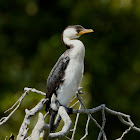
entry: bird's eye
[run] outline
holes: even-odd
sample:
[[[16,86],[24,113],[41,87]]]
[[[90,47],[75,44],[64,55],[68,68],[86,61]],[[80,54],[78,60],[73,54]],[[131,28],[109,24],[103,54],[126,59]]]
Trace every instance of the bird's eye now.
[[[81,30],[79,29],[77,29],[78,34]]]
[[[76,28],[76,30],[78,33],[83,30],[83,27],[78,25]]]

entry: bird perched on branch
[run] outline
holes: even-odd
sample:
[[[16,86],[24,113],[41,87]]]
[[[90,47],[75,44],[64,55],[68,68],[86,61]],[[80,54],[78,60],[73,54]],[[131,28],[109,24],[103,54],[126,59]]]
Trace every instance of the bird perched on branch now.
[[[53,125],[55,116],[58,110],[58,107],[60,106],[64,106],[69,110],[67,110],[69,114],[72,113],[70,109],[68,109],[68,106],[71,100],[75,94],[77,90],[80,85],[83,75],[84,67],[84,63],[85,49],[84,45],[81,41],[76,38],[78,38],[82,35],[86,33],[90,33],[94,31],[91,29],[86,29],[84,28],[80,25],[72,25],[74,26],[69,26],[63,31],[62,36],[62,40],[67,49],[60,57],[56,63],[51,71],[49,76],[47,80],[46,87],[46,98],[49,98],[48,102],[46,104],[46,111],[49,109],[51,115],[50,118],[50,133],[53,129]]]

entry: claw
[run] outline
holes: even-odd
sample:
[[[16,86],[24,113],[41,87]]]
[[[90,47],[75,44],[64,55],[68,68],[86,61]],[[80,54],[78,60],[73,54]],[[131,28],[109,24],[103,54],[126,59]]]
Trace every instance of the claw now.
[[[73,114],[73,108],[65,107],[66,111],[67,111],[68,115]]]

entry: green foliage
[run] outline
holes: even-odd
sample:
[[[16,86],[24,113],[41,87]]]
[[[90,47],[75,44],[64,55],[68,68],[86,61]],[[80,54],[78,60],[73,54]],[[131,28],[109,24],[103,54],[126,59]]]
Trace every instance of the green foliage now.
[[[136,125],[140,127],[140,113],[139,109],[140,103],[140,41],[139,37],[140,29],[140,4],[139,0],[112,0],[84,1],[64,0],[54,1],[32,0],[12,1],[9,0],[5,1],[0,1],[0,70],[0,117],[4,116],[3,112],[13,104],[21,95],[25,86],[34,87],[45,92],[45,85],[48,74],[60,55],[64,52],[65,48],[61,43],[61,34],[63,30],[67,25],[80,24],[86,28],[92,28],[95,32],[92,34],[83,35],[80,39],[84,42],[86,48],[85,67],[85,75],[83,81],[83,86],[85,91],[88,95],[85,101],[89,100],[89,104],[86,105],[91,108],[104,103],[111,108],[131,115]],[[13,133],[17,135],[20,126],[24,116],[24,109],[35,105],[41,98],[34,94],[36,96],[30,96],[25,99],[21,106],[8,122],[1,126],[0,127],[0,138],[4,139],[6,135]],[[117,120],[110,116],[107,116],[107,123],[109,123],[105,130],[109,139],[114,139],[119,137],[124,129],[124,128]],[[74,139],[78,139],[83,135],[84,131],[86,117],[81,117],[77,131],[77,137]],[[95,125],[91,123],[90,127],[88,139],[97,139],[98,131]],[[126,140],[138,139],[140,134],[132,132],[126,136]]]

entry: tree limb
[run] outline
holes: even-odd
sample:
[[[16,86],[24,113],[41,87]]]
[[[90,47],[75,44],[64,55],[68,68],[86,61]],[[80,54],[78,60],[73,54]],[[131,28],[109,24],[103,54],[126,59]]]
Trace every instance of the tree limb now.
[[[23,122],[20,128],[17,138],[17,140],[24,140],[26,137],[28,133],[28,125],[30,124],[30,120],[32,116],[33,116],[38,112],[44,108],[44,104],[46,103],[47,99],[41,99],[41,100],[34,108],[30,110],[26,109],[25,112],[26,114]]]
[[[50,133],[49,135],[49,139],[58,138],[60,138],[66,135],[70,130],[72,123],[72,122],[64,107],[62,106],[60,106],[58,112],[58,113],[61,117],[64,122],[64,125],[61,131],[53,133]]]
[[[32,134],[28,137],[27,138],[28,131],[28,127],[30,123],[30,119],[38,112],[42,110],[45,104],[48,99],[42,99],[35,107],[30,110],[26,109],[25,112],[26,114],[23,122],[20,128],[17,138],[17,140],[40,140],[41,135],[42,133],[43,140],[53,139],[56,138],[58,139],[62,137],[67,135],[67,134],[70,130],[72,123],[71,119],[70,118],[65,109],[65,107],[61,106],[59,107],[57,116],[55,121],[54,124],[55,129],[53,133],[49,133],[49,125],[45,123],[44,119],[45,119],[48,114],[47,112],[43,117],[43,113],[39,113],[38,120],[33,130],[32,129]],[[78,119],[81,113],[84,113],[88,115],[87,123],[86,124],[85,133],[83,137],[80,139],[82,140],[87,137],[88,133],[88,129],[90,120],[92,120],[100,130],[97,140],[101,140],[102,136],[103,138],[103,140],[107,140],[106,135],[104,130],[106,122],[105,112],[106,114],[106,112],[112,115],[114,115],[118,117],[119,119],[123,124],[128,126],[128,130],[127,128],[122,134],[121,137],[116,140],[122,140],[122,139],[130,130],[134,130],[140,132],[140,128],[136,127],[130,118],[130,115],[129,115],[110,109],[103,104],[94,108],[90,109],[87,109],[83,102],[81,96],[78,94],[83,94],[83,91],[82,93],[81,88],[80,87],[76,93],[76,96],[78,100],[72,106],[72,107],[76,105],[78,103],[80,103],[80,105],[79,109],[73,109],[73,113],[77,113],[74,129],[72,130],[73,132],[71,139],[71,140],[73,140],[75,134],[78,121]],[[13,110],[7,117],[3,117],[0,121],[0,125],[1,125],[7,121],[11,116],[19,107],[21,105],[22,101],[27,94],[31,91],[42,95],[45,96],[45,93],[40,91],[33,88],[24,88],[25,92],[24,93],[13,106],[6,111],[6,112],[12,110],[13,108]],[[99,124],[92,116],[93,113],[99,112],[100,110],[102,114],[102,125]],[[61,117],[64,122],[64,126],[63,126],[61,131],[57,132],[55,132],[58,126],[61,119]],[[84,109],[80,109],[83,105]],[[65,137],[68,139],[70,139],[71,138]],[[74,97],[73,101],[75,99]]]

